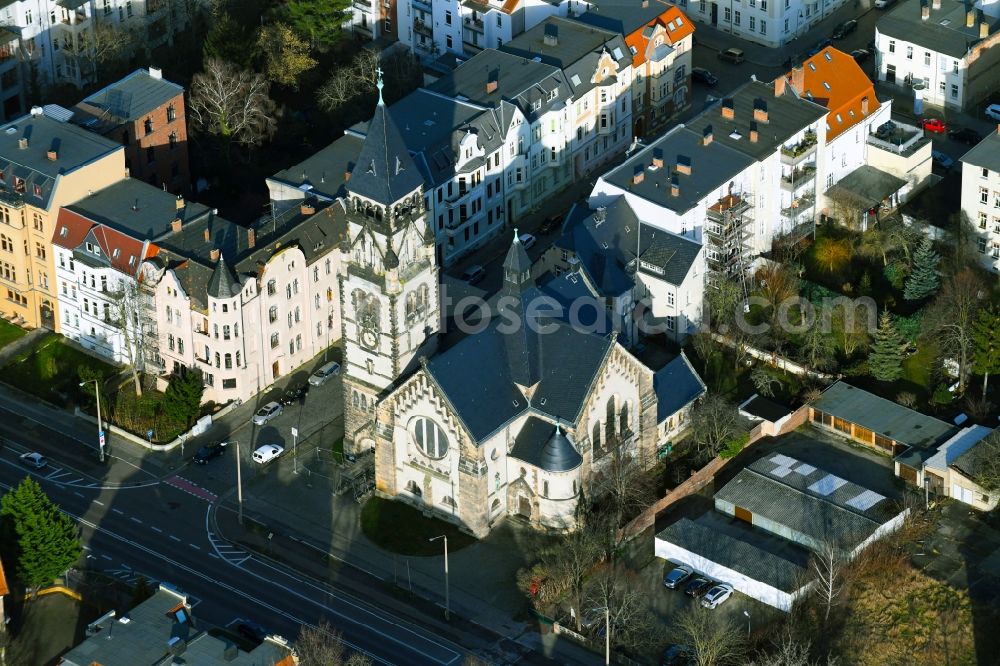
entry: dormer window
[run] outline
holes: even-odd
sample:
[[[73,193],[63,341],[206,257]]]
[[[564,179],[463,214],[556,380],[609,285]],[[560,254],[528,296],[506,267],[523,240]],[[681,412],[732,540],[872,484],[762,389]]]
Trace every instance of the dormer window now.
[[[61,237],[65,237],[68,236],[68,229],[65,225],[61,227],[60,233]]]
[[[112,258],[117,259],[120,255],[120,250],[119,248],[115,248],[112,254]]]
[[[35,184],[33,187],[33,191],[35,196],[40,198],[41,196],[42,198],[42,189],[41,185]]]
[[[19,193],[25,193],[25,181],[20,178],[15,176],[14,181],[14,190]]]

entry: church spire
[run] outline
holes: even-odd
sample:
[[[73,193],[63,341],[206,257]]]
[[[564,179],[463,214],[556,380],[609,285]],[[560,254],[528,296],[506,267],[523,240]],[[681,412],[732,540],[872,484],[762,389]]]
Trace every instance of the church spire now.
[[[377,77],[377,81],[376,86],[378,90],[378,106],[384,106],[384,103],[382,91],[384,86],[383,76],[383,71],[380,66],[376,69]]]
[[[532,285],[530,274],[531,268],[531,261],[520,239],[517,229],[515,227],[513,241],[504,261],[504,291],[510,295],[519,294]]]

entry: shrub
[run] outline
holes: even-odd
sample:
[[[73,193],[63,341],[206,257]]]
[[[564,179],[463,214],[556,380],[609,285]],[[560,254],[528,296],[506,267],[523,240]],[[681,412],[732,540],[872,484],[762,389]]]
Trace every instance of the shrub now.
[[[932,397],[933,402],[939,405],[947,405],[953,402],[954,396],[945,384],[940,384],[934,391]]]
[[[719,458],[727,459],[735,457],[746,445],[749,441],[749,433],[743,433],[728,441],[719,454]]]

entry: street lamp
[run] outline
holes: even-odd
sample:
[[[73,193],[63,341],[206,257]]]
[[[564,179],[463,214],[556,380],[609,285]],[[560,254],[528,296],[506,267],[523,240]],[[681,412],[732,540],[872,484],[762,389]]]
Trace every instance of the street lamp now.
[[[241,526],[243,524],[243,502],[241,476],[240,446],[238,441],[234,441],[236,448],[236,468],[237,474],[238,508],[238,520]]]
[[[97,408],[97,424],[99,436],[99,460],[101,463],[105,462],[105,433],[102,427],[99,386],[100,382],[99,378],[80,382],[79,386],[83,387],[90,383],[94,383]]]
[[[294,474],[298,474],[297,465],[297,443],[298,431],[297,427],[292,427],[291,432],[293,439],[293,470]]]
[[[606,619],[605,654],[605,665],[608,666],[610,665],[610,611],[608,605],[604,608]]]
[[[449,578],[448,555],[448,540],[446,534],[428,539],[429,542],[433,542],[439,539],[443,539],[444,543],[444,561],[445,583],[445,617],[446,621],[450,619],[450,601]]]
[[[751,631],[751,616],[748,610],[743,610],[743,614],[747,617],[748,621],[748,638],[750,637]]]

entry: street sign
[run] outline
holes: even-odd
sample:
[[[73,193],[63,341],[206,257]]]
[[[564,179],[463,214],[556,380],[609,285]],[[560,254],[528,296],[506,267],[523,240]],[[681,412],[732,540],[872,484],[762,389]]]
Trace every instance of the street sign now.
[[[146,434],[147,438],[147,439],[151,439],[154,435],[154,431],[153,429],[149,429]]]
[[[298,437],[298,431],[296,427],[292,427],[291,429],[291,433],[293,437]]]
[[[105,445],[105,433],[103,430],[99,432],[99,445],[103,448]]]
[[[664,445],[658,450],[658,458],[662,459],[669,455],[672,451],[672,443],[669,442]]]

